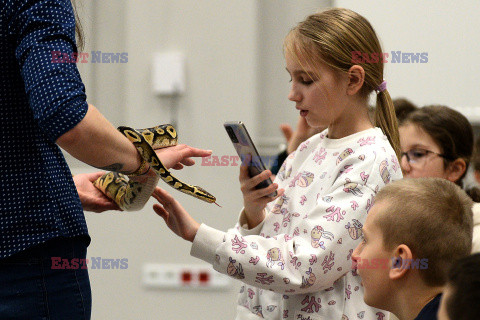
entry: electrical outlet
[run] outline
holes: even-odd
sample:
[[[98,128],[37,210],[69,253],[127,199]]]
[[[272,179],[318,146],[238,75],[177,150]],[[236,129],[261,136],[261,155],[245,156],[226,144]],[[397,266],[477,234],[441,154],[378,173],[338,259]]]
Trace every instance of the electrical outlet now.
[[[158,95],[162,96],[166,96],[182,94],[185,92],[185,56],[180,52],[158,52],[153,55],[152,78],[153,92]]]
[[[202,289],[225,290],[230,286],[230,278],[216,271],[210,265],[166,264],[146,264],[143,268],[143,273],[142,280],[144,284],[149,287],[179,289]]]

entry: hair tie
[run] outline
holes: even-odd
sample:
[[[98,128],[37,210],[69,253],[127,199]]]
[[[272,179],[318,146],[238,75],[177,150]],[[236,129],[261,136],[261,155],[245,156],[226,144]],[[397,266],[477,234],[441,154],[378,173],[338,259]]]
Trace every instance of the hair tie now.
[[[386,90],[387,86],[387,82],[386,80],[382,80],[384,81],[374,90],[378,93],[377,94]]]

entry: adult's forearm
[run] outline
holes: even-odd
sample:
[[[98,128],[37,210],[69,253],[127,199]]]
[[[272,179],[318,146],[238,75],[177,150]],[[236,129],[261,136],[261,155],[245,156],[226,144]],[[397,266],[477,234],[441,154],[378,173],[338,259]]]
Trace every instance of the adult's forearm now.
[[[72,129],[61,136],[56,141],[59,146],[77,159],[90,165],[105,170],[123,172],[129,173],[135,171],[141,164],[140,156],[131,142],[118,131],[113,126],[93,105],[89,105],[88,111],[82,121]]]

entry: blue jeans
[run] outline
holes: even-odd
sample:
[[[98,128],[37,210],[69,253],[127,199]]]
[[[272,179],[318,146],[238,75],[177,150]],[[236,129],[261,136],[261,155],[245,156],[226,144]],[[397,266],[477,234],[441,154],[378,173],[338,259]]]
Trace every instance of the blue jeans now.
[[[0,260],[0,319],[5,320],[9,319],[24,320],[75,320],[79,319],[86,320],[91,318],[91,292],[88,274],[88,270],[80,264],[76,267],[71,263],[72,259],[85,259],[89,238],[84,236],[74,238],[56,238],[7,258]],[[52,264],[53,259],[60,261],[67,258],[66,264],[58,263]]]

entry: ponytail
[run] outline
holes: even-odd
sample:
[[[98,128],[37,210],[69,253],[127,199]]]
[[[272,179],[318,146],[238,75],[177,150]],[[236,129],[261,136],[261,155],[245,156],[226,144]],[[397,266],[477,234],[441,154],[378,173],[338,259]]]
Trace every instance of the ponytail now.
[[[401,153],[399,133],[397,120],[394,107],[393,102],[387,90],[386,89],[377,93],[375,113],[375,126],[380,127],[382,131],[387,137],[391,145],[397,156],[398,161],[401,162]]]

